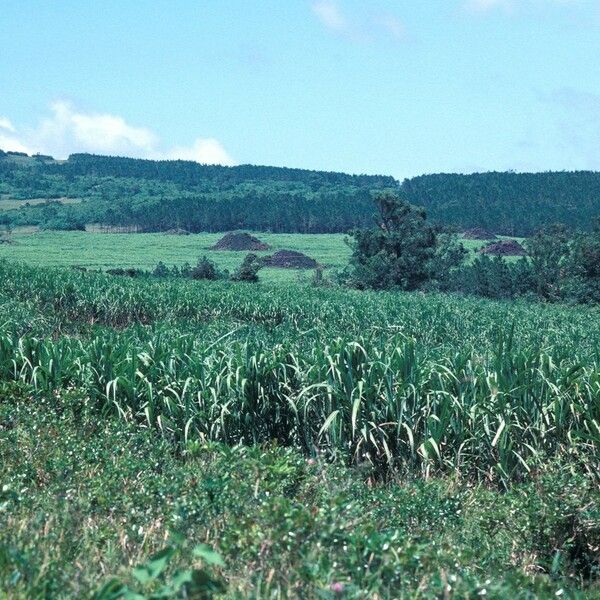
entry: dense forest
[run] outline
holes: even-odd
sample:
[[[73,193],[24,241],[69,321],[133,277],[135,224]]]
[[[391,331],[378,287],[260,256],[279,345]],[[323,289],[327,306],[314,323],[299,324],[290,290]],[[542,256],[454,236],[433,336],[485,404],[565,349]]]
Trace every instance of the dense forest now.
[[[479,226],[500,234],[520,236],[528,236],[545,225],[561,222],[571,227],[588,230],[594,217],[600,215],[600,173],[588,171],[569,172],[518,173],[512,172],[492,172],[468,175],[452,174],[425,175],[405,180],[402,185],[403,197],[411,203],[425,208],[430,219],[437,222],[454,225],[462,229]]]
[[[600,172],[553,172],[535,174],[493,173],[466,175],[446,174],[426,175],[399,182],[389,176],[351,175],[340,173],[247,165],[228,167],[183,161],[158,161],[79,154],[71,155],[67,161],[57,161],[48,156],[32,156],[0,150],[0,199],[22,200],[21,206],[0,211],[0,222],[8,226],[33,225],[51,229],[81,229],[88,223],[129,227],[143,231],[160,231],[179,228],[193,232],[230,230],[240,228],[278,232],[318,233],[341,232],[372,224],[373,194],[384,189],[398,191],[411,203],[425,208],[432,222],[460,229],[480,226],[499,234],[528,236],[544,225],[558,222],[585,230],[600,211]],[[62,203],[65,198],[81,200],[77,203]]]

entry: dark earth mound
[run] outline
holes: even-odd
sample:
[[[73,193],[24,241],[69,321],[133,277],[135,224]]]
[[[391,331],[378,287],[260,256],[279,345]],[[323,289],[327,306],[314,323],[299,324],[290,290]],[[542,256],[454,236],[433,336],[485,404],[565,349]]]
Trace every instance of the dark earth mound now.
[[[226,235],[209,249],[214,250],[241,251],[258,251],[270,249],[270,246],[264,243],[257,238],[245,232],[231,232],[226,234]]]
[[[313,269],[318,266],[318,262],[314,259],[300,252],[289,250],[279,250],[270,257],[265,260],[265,265],[270,267],[296,269]]]
[[[481,248],[480,252],[487,255],[506,256],[526,256],[526,251],[518,241],[512,240],[500,240],[500,241],[493,243]]]
[[[489,231],[479,227],[475,227],[464,231],[463,236],[464,239],[477,240],[496,240],[497,236]]]

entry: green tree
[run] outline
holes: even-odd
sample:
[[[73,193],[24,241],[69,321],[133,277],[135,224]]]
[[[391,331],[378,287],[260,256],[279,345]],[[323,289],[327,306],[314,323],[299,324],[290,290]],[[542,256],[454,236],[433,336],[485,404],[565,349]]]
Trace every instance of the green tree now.
[[[430,276],[430,262],[435,255],[436,237],[434,230],[427,222],[425,211],[409,204],[392,191],[386,191],[376,196],[375,201],[378,208],[377,227],[354,230],[351,234],[353,239],[350,243],[353,251],[350,263],[350,284],[358,288],[385,289],[394,287],[406,290],[413,290],[421,287]]]
[[[600,218],[596,218],[591,233],[578,233],[573,240],[569,257],[567,261],[567,280],[566,287],[568,297],[578,302],[587,303],[600,303]]]
[[[435,289],[446,290],[450,289],[455,278],[457,271],[464,262],[468,252],[455,235],[447,233],[439,233],[436,237],[436,244],[434,254],[429,263],[429,273],[432,281],[432,285]]]
[[[198,280],[214,280],[218,279],[220,275],[216,266],[214,262],[209,259],[205,256],[202,256],[198,261],[197,265],[191,270],[191,278]]]
[[[158,277],[165,278],[163,277],[168,277],[171,273],[168,267],[161,261],[159,261],[159,262],[153,271],[153,276]]]

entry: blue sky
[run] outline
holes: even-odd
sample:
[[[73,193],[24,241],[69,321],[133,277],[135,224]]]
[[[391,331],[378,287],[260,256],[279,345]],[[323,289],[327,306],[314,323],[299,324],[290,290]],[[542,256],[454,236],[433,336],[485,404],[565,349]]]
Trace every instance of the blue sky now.
[[[182,158],[227,164],[253,163],[363,173],[385,173],[401,178],[424,173],[499,170],[600,169],[600,0],[101,0],[23,0],[2,2],[0,17],[0,148],[50,153],[60,158],[79,150],[155,158]]]

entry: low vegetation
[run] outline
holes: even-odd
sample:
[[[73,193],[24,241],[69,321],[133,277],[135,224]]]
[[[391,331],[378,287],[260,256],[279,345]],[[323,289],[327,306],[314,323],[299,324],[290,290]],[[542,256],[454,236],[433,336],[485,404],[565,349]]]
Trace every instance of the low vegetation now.
[[[451,476],[423,478],[392,477],[385,483],[371,483],[369,470],[348,469],[318,457],[308,460],[298,451],[273,444],[252,447],[211,444],[194,439],[178,447],[153,432],[98,414],[96,407],[78,391],[62,390],[49,396],[32,392],[28,387],[13,384],[0,386],[0,477],[0,595],[10,599],[93,597],[99,600],[122,598],[206,598],[215,597],[240,598],[498,598],[594,597],[598,592],[598,538],[600,531],[597,484],[572,464],[548,463],[532,477],[504,491]]]
[[[502,240],[480,249],[481,255],[471,262],[465,260],[468,252],[455,236],[440,232],[427,221],[425,211],[411,205],[392,192],[386,192],[375,196],[378,212],[375,227],[352,231],[351,246],[353,251],[349,267],[342,277],[346,284],[362,289],[399,289],[403,290],[430,289],[458,292],[495,298],[537,297],[547,301],[566,301],[596,304],[600,302],[600,219],[596,219],[591,232],[570,232],[565,226],[557,225],[541,230],[525,243],[528,253],[516,240]],[[516,263],[503,260],[503,255],[519,255],[524,257]],[[489,258],[488,254],[495,254],[494,260]]]

